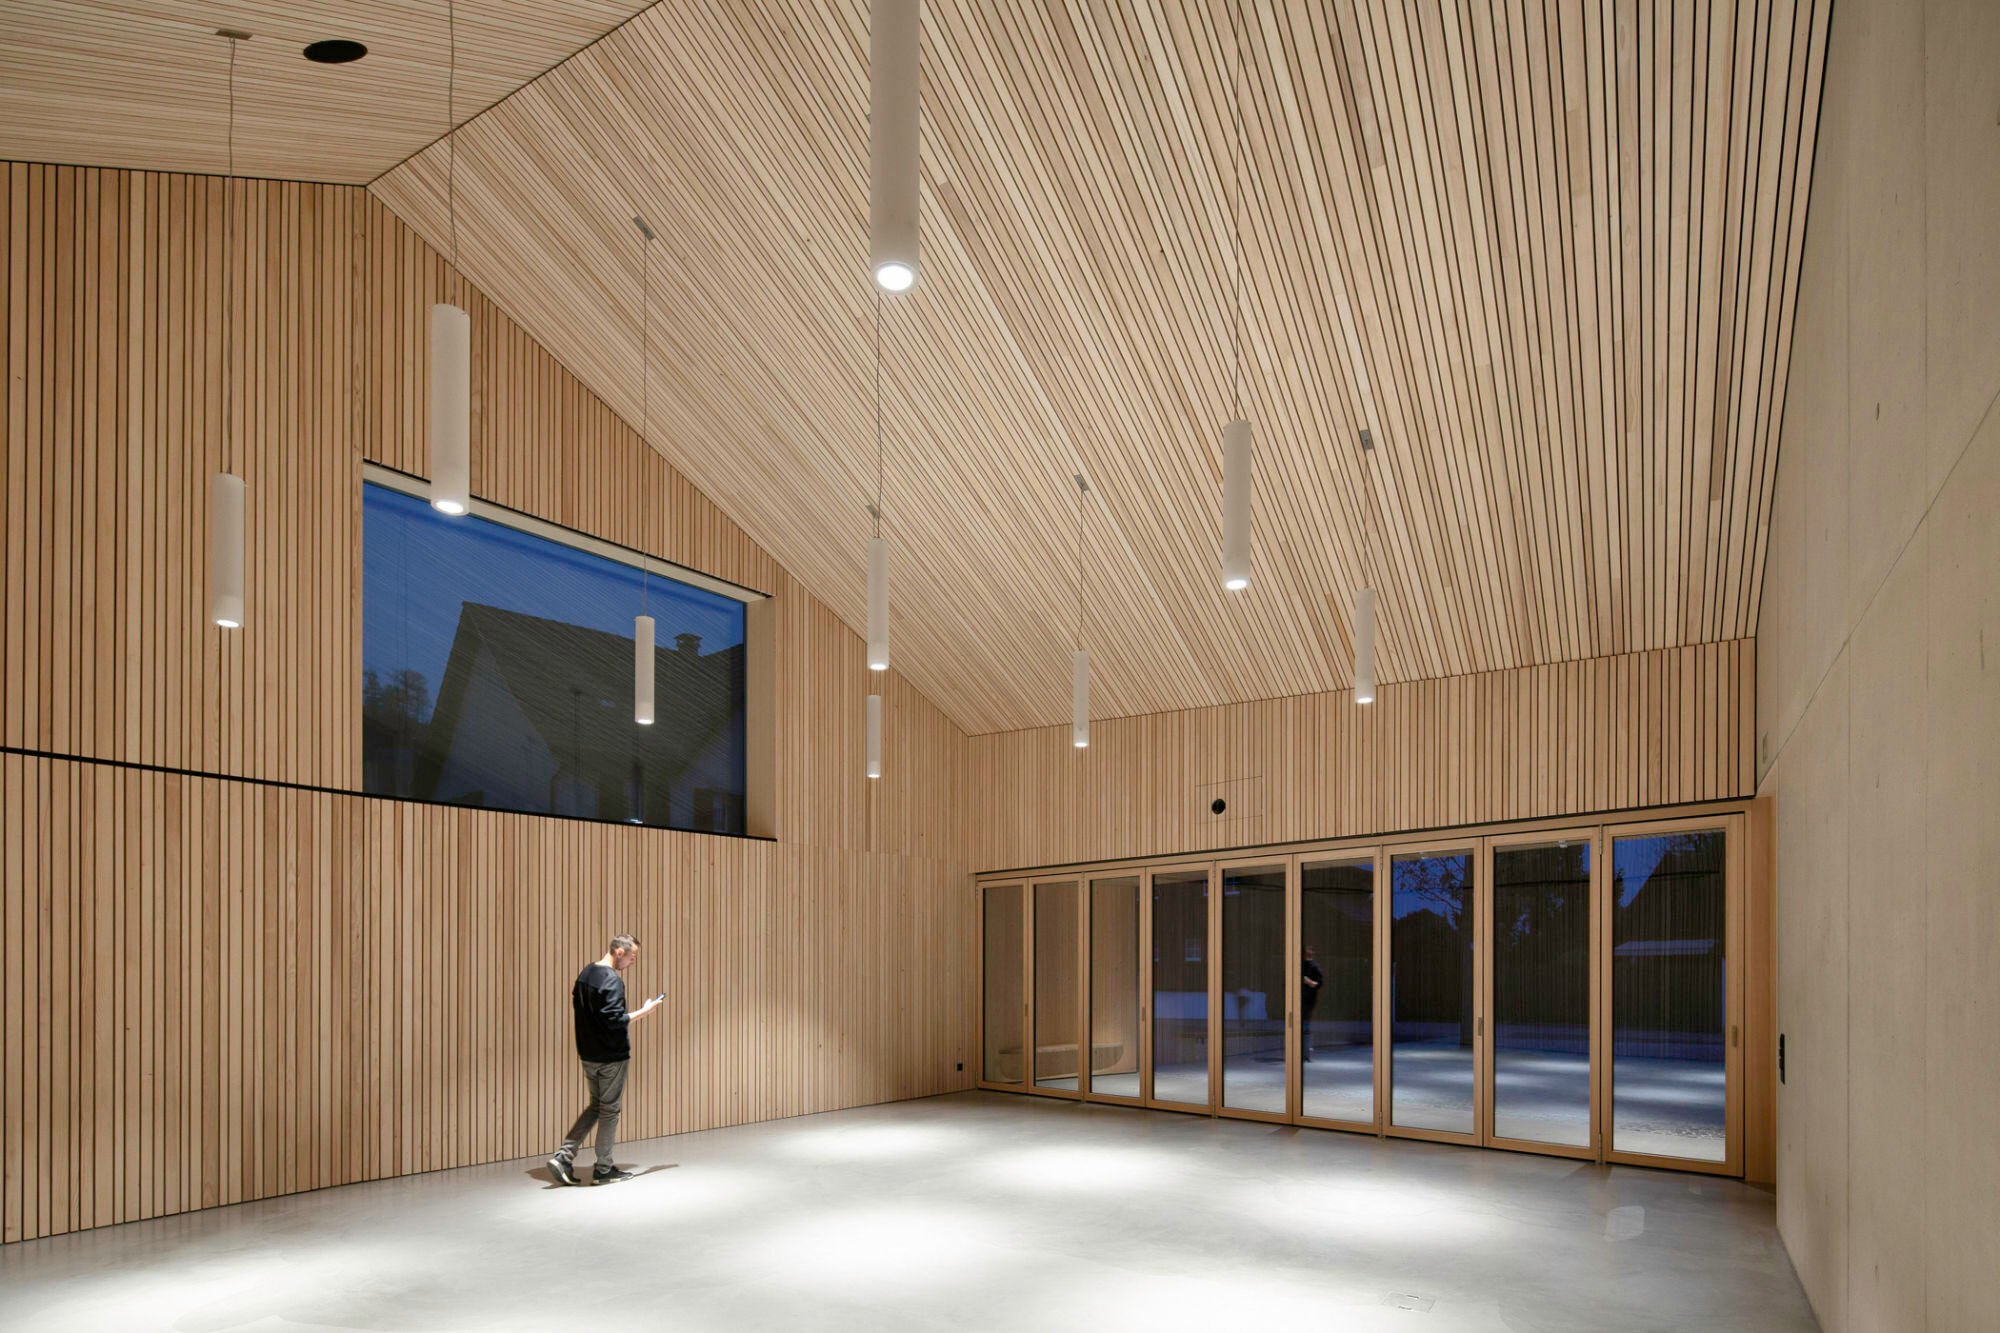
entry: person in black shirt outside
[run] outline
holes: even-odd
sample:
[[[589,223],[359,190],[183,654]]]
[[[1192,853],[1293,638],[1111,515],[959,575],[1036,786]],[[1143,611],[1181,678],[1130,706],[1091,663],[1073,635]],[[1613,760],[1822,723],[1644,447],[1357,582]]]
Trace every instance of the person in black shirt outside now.
[[[635,961],[640,945],[630,934],[613,937],[607,953],[581,971],[571,988],[576,1046],[591,1098],[548,1163],[552,1174],[563,1185],[578,1184],[573,1167],[575,1154],[592,1129],[596,1127],[594,1185],[629,1179],[633,1173],[619,1169],[612,1159],[630,1055],[628,1024],[644,1017],[664,1000],[658,995],[628,1014],[621,973]]]
[[[1315,948],[1308,943],[1304,948],[1304,958],[1301,980],[1301,1033],[1302,1059],[1307,1062],[1312,1061],[1310,1030],[1311,1020],[1324,978],[1323,971],[1315,960]]]

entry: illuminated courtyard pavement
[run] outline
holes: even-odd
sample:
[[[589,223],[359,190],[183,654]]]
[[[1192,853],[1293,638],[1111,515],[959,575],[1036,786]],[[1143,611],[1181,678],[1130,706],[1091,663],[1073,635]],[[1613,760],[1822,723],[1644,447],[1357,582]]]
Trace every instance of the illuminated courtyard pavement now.
[[[620,1159],[646,1174],[610,1188],[553,1188],[536,1159],[335,1189],[0,1248],[0,1324],[18,1328],[224,1330],[552,1329],[590,1325],[686,1329],[1396,1329],[1400,1330],[1809,1329],[1815,1326],[1776,1234],[1771,1195],[1732,1181],[1507,1153],[988,1093],[972,1093],[627,1144]]]

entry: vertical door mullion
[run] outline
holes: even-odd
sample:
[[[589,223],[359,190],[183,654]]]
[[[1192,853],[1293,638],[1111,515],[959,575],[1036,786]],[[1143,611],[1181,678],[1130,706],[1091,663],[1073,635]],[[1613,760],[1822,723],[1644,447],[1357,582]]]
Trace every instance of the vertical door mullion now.
[[[1207,1050],[1208,1072],[1208,1111],[1211,1116],[1218,1114],[1222,1101],[1220,1047],[1221,1031],[1220,981],[1221,977],[1221,872],[1218,863],[1210,862],[1208,870],[1208,886],[1206,895],[1207,927],[1206,953],[1208,994],[1206,1019],[1208,1034]]]
[[[1375,848],[1374,950],[1375,1052],[1375,1106],[1377,1135],[1385,1138],[1390,1121],[1391,1036],[1392,1014],[1391,991],[1390,926],[1392,915],[1389,873],[1392,862],[1386,846]]]
[[[1492,859],[1497,853],[1490,839],[1481,838],[1474,859],[1474,898],[1475,1040],[1474,1044],[1475,1078],[1474,1112],[1476,1137],[1482,1145],[1491,1146],[1494,1138],[1492,1108],[1496,1096],[1492,1084],[1498,1063],[1492,1058],[1494,966],[1492,962],[1493,938],[1491,887],[1493,882]]]
[[[1138,878],[1138,1100],[1143,1107],[1152,1103],[1152,871],[1144,871]]]
[[[1302,1116],[1303,1052],[1301,1028],[1302,952],[1302,864],[1299,855],[1284,857],[1287,878],[1284,913],[1283,973],[1285,1010],[1284,1037],[1286,1056],[1286,1120],[1295,1124]]]
[[[1600,1162],[1604,1160],[1603,1101],[1604,1044],[1608,1030],[1602,1023],[1602,996],[1606,958],[1603,946],[1603,885],[1609,880],[1605,868],[1605,842],[1600,828],[1588,833],[1591,862],[1591,879],[1589,899],[1588,956],[1590,979],[1587,1045],[1589,1064],[1591,1159]]]
[[[1035,884],[1031,879],[1023,883],[1022,925],[1023,935],[1022,957],[1023,961],[1022,1019],[1023,1025],[1023,1089],[1031,1093],[1038,1091],[1036,1072],[1037,1059],[1034,1004],[1034,991],[1036,979],[1036,961],[1034,955]]]

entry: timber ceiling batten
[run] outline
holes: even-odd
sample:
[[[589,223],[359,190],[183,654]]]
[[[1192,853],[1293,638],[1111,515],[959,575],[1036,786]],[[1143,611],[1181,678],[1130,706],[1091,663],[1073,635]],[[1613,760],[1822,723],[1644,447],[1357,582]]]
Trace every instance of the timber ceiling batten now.
[[[0,7],[0,158],[208,173],[220,172],[220,83],[205,62],[219,20],[258,35],[242,52],[238,170],[245,176],[366,184],[436,139],[441,104],[434,74],[447,57],[433,5],[404,0],[235,0],[222,7],[193,0],[9,0]],[[468,17],[469,45],[482,54],[477,67],[463,72],[458,111],[463,118],[476,115],[642,10],[650,0],[483,0]],[[327,38],[355,39],[368,48],[366,57],[351,64],[314,64],[303,55],[306,45]]]
[[[1062,664],[1021,648],[1068,633],[1067,523],[1045,501],[1081,469],[1102,501],[1092,578],[1121,591],[1092,620],[1097,719],[1349,687],[1354,670],[1346,590],[1377,588],[1376,666],[1384,684],[1746,636],[1753,629],[1828,12],[1825,0],[1558,4],[1532,11],[1480,3],[1242,0],[1244,395],[1259,417],[1256,590],[1231,596],[1215,586],[1220,456],[1211,413],[1230,393],[1231,179],[1233,50],[1225,1],[1072,7],[929,0],[923,28],[922,299],[906,303],[884,392],[887,430],[911,441],[898,469],[898,669],[971,732],[1062,722]],[[500,304],[625,417],[637,412],[643,369],[597,318],[617,294],[618,244],[607,221],[630,199],[661,231],[660,332],[653,349],[655,445],[853,627],[865,624],[865,588],[853,576],[851,511],[831,501],[868,473],[868,305],[868,0],[791,0],[766,6],[658,6],[461,129],[458,172],[467,264]],[[444,239],[444,154],[434,147],[375,182],[375,193],[434,242]],[[1353,514],[1377,517],[1369,569]],[[1368,462],[1352,445],[1365,425],[1384,446]],[[1075,467],[1039,444],[1074,439]]]

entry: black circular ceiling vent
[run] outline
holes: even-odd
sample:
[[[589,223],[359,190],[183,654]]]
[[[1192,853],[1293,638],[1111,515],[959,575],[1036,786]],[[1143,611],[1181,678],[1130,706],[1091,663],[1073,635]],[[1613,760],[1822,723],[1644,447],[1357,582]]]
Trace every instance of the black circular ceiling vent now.
[[[310,61],[326,64],[343,64],[357,61],[366,55],[368,49],[362,43],[347,39],[327,39],[314,42],[304,48],[303,54]]]

